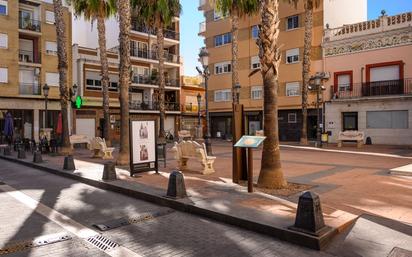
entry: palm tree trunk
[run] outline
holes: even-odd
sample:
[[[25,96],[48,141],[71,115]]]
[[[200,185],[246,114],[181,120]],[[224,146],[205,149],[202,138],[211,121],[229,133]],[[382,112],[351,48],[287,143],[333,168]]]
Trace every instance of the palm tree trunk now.
[[[120,32],[119,37],[120,49],[120,71],[119,75],[120,87],[120,97],[119,95],[121,113],[120,140],[120,150],[117,162],[118,165],[128,165],[130,161],[129,129],[129,97],[130,75],[131,66],[130,59],[130,40],[131,18],[130,0],[118,0],[117,3],[118,7],[119,21]]]
[[[236,94],[235,90],[235,86],[238,82],[239,84],[238,63],[238,35],[239,29],[238,31],[239,24],[239,20],[238,15],[236,10],[234,10],[232,16],[231,15],[232,25],[232,91],[233,103],[239,103]]]
[[[111,146],[111,142],[109,134],[110,130],[110,122],[109,99],[109,94],[108,90],[109,84],[109,71],[107,55],[106,43],[106,39],[105,35],[106,31],[105,24],[105,17],[100,15],[97,18],[98,35],[99,41],[99,46],[101,66],[102,79],[103,99],[103,108],[104,122],[103,135],[108,146]],[[101,0],[101,6],[103,4]]]
[[[158,138],[159,143],[164,143],[165,141],[164,120],[165,122],[165,87],[164,64],[164,43],[163,24],[160,22],[158,22],[157,31],[156,33],[157,37],[157,52],[159,64],[159,109],[160,113],[159,130],[159,140]]]
[[[307,0],[309,1],[305,1],[305,30],[304,45],[302,75],[302,81],[303,81],[301,93],[302,95],[302,123],[301,138],[300,140],[301,144],[306,145],[308,144],[307,131],[307,120],[308,112],[307,108],[308,104],[308,91],[309,81],[310,77],[309,77],[311,61],[310,57],[311,53],[312,41],[312,35],[313,13],[313,4],[311,0]]]
[[[69,133],[68,120],[68,104],[69,98],[67,86],[67,72],[68,68],[67,51],[66,44],[67,40],[66,29],[63,13],[62,0],[53,0],[54,6],[55,19],[55,23],[57,38],[58,61],[59,79],[59,83],[60,99],[62,119],[62,142],[61,153],[66,154],[70,154],[72,151],[70,145]]]
[[[261,25],[258,42],[259,48],[259,54],[261,65],[261,70],[264,86],[264,133],[266,137],[263,147],[261,163],[261,169],[258,180],[258,185],[262,187],[271,188],[281,188],[287,186],[281,167],[278,127],[278,75],[279,65],[281,60],[280,51],[278,47],[279,25],[279,0],[261,0]]]

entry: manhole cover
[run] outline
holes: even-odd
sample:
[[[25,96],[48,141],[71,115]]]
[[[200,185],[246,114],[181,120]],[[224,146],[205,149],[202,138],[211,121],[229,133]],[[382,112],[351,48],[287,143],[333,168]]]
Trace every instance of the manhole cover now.
[[[2,248],[0,248],[0,255],[4,255],[7,254],[26,250],[31,248],[38,247],[55,243],[64,241],[72,239],[70,235],[65,233],[57,233],[59,234],[54,234],[37,237],[33,239],[16,242],[12,242],[7,244],[7,245]]]

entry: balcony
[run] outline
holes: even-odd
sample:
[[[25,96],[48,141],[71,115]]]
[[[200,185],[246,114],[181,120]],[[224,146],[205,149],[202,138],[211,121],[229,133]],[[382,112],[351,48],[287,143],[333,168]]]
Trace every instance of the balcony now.
[[[29,83],[20,83],[19,86],[19,94],[22,95],[41,95],[41,87],[39,84]]]
[[[198,114],[198,110],[199,110],[198,104],[188,103],[189,104],[182,105],[181,108],[182,112],[187,113]],[[200,109],[201,112],[205,110],[205,106],[201,104]]]
[[[351,86],[344,87],[332,86],[331,90],[332,94],[331,97],[333,100],[344,99],[357,99],[365,97],[381,97],[397,95],[412,95],[412,79],[406,79],[402,80],[394,80],[371,82],[354,84]]]
[[[130,110],[139,111],[159,111],[160,109],[159,103],[158,102],[148,101],[129,101],[129,108]],[[179,103],[166,102],[165,105],[165,110],[168,111],[180,111],[180,107]]]
[[[199,0],[199,5],[198,10],[202,10],[202,9],[206,4],[207,0]]]
[[[150,28],[144,25],[143,25],[136,20],[132,20],[131,26],[133,31],[135,31],[156,36],[156,29],[154,28]],[[165,38],[179,41],[180,39],[180,34],[174,30],[166,29],[164,32],[164,36]]]
[[[19,53],[19,62],[26,63],[42,64],[41,63],[41,56],[40,52],[37,52],[22,50],[20,48]]]
[[[132,84],[152,85],[158,85],[159,83],[159,79],[158,75],[152,74],[154,75],[148,75],[134,74],[132,77]],[[180,87],[180,81],[177,79],[173,79],[165,78],[166,86],[169,87]]]
[[[36,32],[41,32],[41,21],[32,19],[28,19],[20,17],[19,20],[19,29],[31,31]]]
[[[145,59],[154,60],[158,60],[157,56],[157,52],[155,51],[144,50],[136,48],[131,48],[131,56]],[[169,53],[165,51],[164,54],[164,58],[166,63],[167,62],[179,64],[179,56]]]
[[[202,33],[206,32],[206,22],[204,21],[200,23],[199,26],[199,33],[197,34],[204,34]]]

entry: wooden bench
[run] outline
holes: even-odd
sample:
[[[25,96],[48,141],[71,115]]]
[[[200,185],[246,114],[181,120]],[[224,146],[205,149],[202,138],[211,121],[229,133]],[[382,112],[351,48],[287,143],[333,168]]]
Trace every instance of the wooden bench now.
[[[364,139],[365,135],[364,132],[358,131],[353,131],[349,130],[347,131],[339,132],[338,139],[338,147],[342,147],[343,140],[344,141],[356,141],[357,143],[357,147],[360,148],[361,148],[364,143]]]
[[[113,159],[113,155],[112,154],[115,148],[111,148],[107,147],[105,140],[99,137],[96,137],[90,140],[90,149],[93,153],[93,158],[112,159]]]
[[[179,168],[182,171],[187,170],[187,161],[190,159],[196,160],[200,162],[203,168],[204,169],[200,172],[204,175],[214,173],[215,171],[213,167],[213,164],[216,158],[216,157],[207,155],[205,144],[200,144],[194,141],[182,141],[178,143],[175,141],[175,145],[172,149],[175,154],[175,158],[178,162]]]
[[[86,144],[87,148],[90,149],[90,140],[88,136],[86,135],[78,135],[74,134],[70,136],[70,142],[72,150],[74,148],[74,144]]]
[[[180,141],[187,139],[192,140],[193,137],[192,136],[190,132],[191,131],[185,130],[182,130],[178,131],[179,142]]]

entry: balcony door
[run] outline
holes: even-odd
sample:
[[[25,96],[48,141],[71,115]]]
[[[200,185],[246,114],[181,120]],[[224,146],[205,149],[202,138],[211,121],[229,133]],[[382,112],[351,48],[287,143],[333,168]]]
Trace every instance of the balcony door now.
[[[20,38],[19,41],[19,61],[22,62],[33,63],[34,61],[34,41],[30,39],[24,39]]]
[[[366,65],[366,78],[368,86],[366,94],[372,96],[384,95],[403,94],[403,63],[402,61],[392,62]]]
[[[37,76],[35,76],[35,70],[33,69],[21,69],[20,68],[19,73],[20,94],[27,95],[39,95],[40,91],[39,84]]]
[[[26,29],[28,27],[33,25],[33,11],[27,10],[19,10],[19,16],[20,20],[21,28]]]

